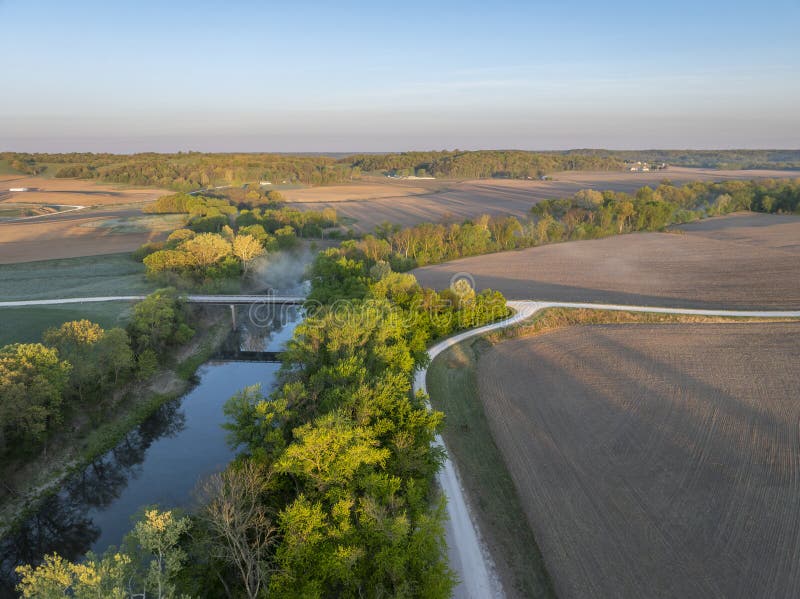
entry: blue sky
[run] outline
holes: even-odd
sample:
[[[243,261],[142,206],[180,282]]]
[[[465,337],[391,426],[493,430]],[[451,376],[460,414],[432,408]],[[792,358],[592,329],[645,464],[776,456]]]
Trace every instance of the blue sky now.
[[[619,3],[597,2],[390,2],[104,1],[0,0],[0,150],[79,151],[360,151],[459,148],[565,149],[579,147],[660,148],[800,147],[800,38],[795,31],[800,17],[799,1]]]

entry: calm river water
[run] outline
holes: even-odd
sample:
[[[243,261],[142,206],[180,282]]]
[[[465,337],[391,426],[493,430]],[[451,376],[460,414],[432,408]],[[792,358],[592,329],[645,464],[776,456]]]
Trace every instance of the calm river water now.
[[[100,554],[111,545],[118,545],[143,507],[157,504],[161,508],[191,508],[194,502],[194,490],[203,478],[224,468],[235,454],[225,440],[223,405],[227,399],[246,386],[260,384],[267,393],[275,382],[280,364],[275,362],[210,361],[197,371],[199,381],[187,395],[165,405],[125,437],[119,445],[67,480],[59,493],[46,500],[39,510],[14,533],[0,542],[0,597],[15,597],[13,569],[17,564],[39,562],[45,554],[55,552],[70,560],[78,560],[88,549]],[[244,332],[240,337],[250,350],[280,351],[302,317],[296,309],[286,317],[284,325]]]

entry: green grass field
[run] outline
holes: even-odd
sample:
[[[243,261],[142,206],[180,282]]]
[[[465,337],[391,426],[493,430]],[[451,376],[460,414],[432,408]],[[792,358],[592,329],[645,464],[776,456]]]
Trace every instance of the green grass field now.
[[[157,288],[145,278],[143,265],[133,260],[128,253],[93,256],[0,265],[0,301],[117,295],[146,294]]]
[[[133,260],[128,253],[74,258],[4,265],[0,265],[0,301],[117,295],[139,295],[149,293],[157,287],[145,278],[143,265]],[[67,321],[85,318],[96,322],[105,328],[124,325],[130,313],[131,304],[124,302],[95,303],[9,308],[0,308],[0,345],[16,342],[34,342],[39,340],[46,329]]]
[[[437,356],[428,370],[427,384],[433,406],[446,414],[443,435],[473,508],[479,520],[481,532],[489,546],[505,584],[514,587],[506,590],[509,597],[555,597],[554,591],[542,557],[501,454],[493,440],[478,392],[476,376],[476,362],[481,348],[489,343],[481,339],[471,339],[463,342]]]
[[[0,160],[0,175],[9,175],[18,174],[18,171],[11,168],[9,162],[6,160]]]
[[[186,223],[186,219],[185,215],[179,214],[169,214],[165,215],[153,215],[115,218],[94,221],[81,225],[81,227],[105,230],[112,234],[124,234],[148,232],[170,232],[182,227]]]
[[[86,304],[72,304],[60,306],[46,306],[7,308],[0,308],[0,346],[12,343],[28,343],[41,341],[43,333],[49,328],[58,326],[67,321],[86,319],[101,325],[105,329],[125,325],[130,315],[132,303],[124,302],[102,302]]]

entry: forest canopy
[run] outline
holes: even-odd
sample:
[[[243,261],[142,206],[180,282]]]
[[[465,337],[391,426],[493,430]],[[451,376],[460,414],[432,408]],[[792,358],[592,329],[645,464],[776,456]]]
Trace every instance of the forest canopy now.
[[[60,154],[3,152],[0,156],[15,171],[33,175],[44,174],[58,178],[84,178],[113,183],[160,187],[185,192],[221,186],[240,186],[246,183],[267,182],[271,185],[326,185],[343,183],[358,179],[365,173],[458,179],[469,178],[534,178],[565,170],[622,170],[628,161],[645,161],[680,166],[735,169],[751,168],[800,169],[800,150],[663,150],[619,151],[596,149],[579,150],[534,152],[517,150],[435,151],[347,155],[252,153],[219,153],[181,152],[172,154],[144,153],[127,155],[103,153],[68,153]]]

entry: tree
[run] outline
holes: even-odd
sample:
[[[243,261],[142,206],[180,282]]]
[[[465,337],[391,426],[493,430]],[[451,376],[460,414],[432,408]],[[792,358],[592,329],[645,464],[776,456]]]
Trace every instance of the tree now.
[[[144,518],[137,522],[131,534],[131,540],[138,545],[139,555],[147,564],[143,577],[145,594],[148,588],[155,590],[154,597],[161,599],[173,598],[176,594],[176,589],[172,580],[180,571],[186,559],[186,554],[179,544],[179,539],[190,529],[190,519],[186,517],[177,519],[172,511],[161,512],[155,509],[145,510]]]
[[[239,227],[239,235],[246,235],[251,236],[258,240],[262,245],[268,240],[269,236],[264,227],[260,224],[252,224],[248,225]]]
[[[181,537],[190,530],[190,518],[176,518],[171,511],[162,512],[153,509],[146,510],[144,516],[125,539],[125,552],[117,552],[113,547],[100,558],[89,552],[81,563],[72,563],[55,554],[46,555],[42,564],[35,567],[25,565],[15,568],[21,580],[17,588],[23,598],[48,599],[71,597],[78,599],[172,599],[177,597],[175,578],[185,564],[186,555],[180,546]]]
[[[130,346],[130,340],[128,335],[124,329],[116,327],[106,331],[104,336],[99,345],[99,356],[101,367],[107,377],[111,378],[111,382],[115,387],[119,382],[121,374],[124,377],[130,373],[134,365],[134,356]]]
[[[291,225],[287,225],[280,228],[275,231],[275,235],[277,243],[279,249],[288,250],[296,248],[298,244],[298,240],[296,236],[295,230]]]
[[[193,331],[185,324],[182,312],[182,305],[177,297],[174,289],[167,288],[155,291],[146,298],[134,306],[132,317],[127,329],[137,354],[151,348],[156,354],[162,353],[168,345],[187,341],[193,335]]]
[[[17,589],[23,598],[38,599],[62,599],[67,596],[77,599],[127,599],[129,595],[126,589],[126,571],[131,561],[127,555],[116,553],[98,559],[90,552],[82,563],[77,564],[66,561],[57,554],[46,555],[43,563],[34,568],[29,565],[20,566],[16,570],[21,579]]]
[[[158,357],[155,351],[148,348],[143,351],[137,356],[136,363],[136,375],[139,380],[146,380],[155,374],[158,369]]]
[[[623,233],[624,229],[627,225],[630,218],[635,214],[635,210],[633,203],[628,200],[617,202],[616,207],[617,213],[618,233]]]
[[[60,355],[69,361],[72,366],[70,383],[79,401],[84,402],[91,390],[97,390],[103,373],[101,370],[99,344],[103,340],[105,333],[101,326],[88,320],[84,320],[65,322],[60,327],[48,329],[42,337],[45,343],[58,349]]]
[[[234,447],[245,446],[252,449],[257,448],[260,455],[271,455],[285,448],[285,442],[282,426],[287,420],[290,414],[287,400],[283,398],[268,400],[261,391],[260,385],[247,386],[227,400],[222,409],[228,421],[222,426],[229,431],[228,440],[229,444]],[[288,387],[294,387],[294,394],[288,394],[285,386],[283,390],[284,396],[291,395],[302,398],[303,390],[299,383],[288,383]]]
[[[277,471],[291,474],[308,480],[316,491],[323,492],[335,485],[348,485],[359,466],[383,464],[390,456],[389,450],[380,447],[372,431],[365,427],[355,426],[345,418],[336,414],[328,414],[318,419],[314,424],[306,424],[294,430],[296,442],[290,445],[275,465]]]
[[[62,395],[68,381],[71,368],[69,363],[59,359],[58,350],[39,344],[14,344],[0,348],[0,449],[6,449],[7,440],[16,440],[25,443],[37,443],[43,440],[48,429],[61,418]]]
[[[252,260],[265,253],[264,247],[255,237],[245,234],[240,234],[233,239],[232,248],[233,253],[241,262],[245,273],[247,273]]]
[[[573,196],[573,203],[578,207],[589,210],[593,210],[598,208],[603,204],[604,200],[603,194],[599,191],[592,189],[581,189]]]
[[[196,233],[190,229],[182,228],[174,231],[167,237],[167,243],[175,246],[179,245],[183,242],[195,237]]]
[[[267,587],[272,567],[269,562],[269,550],[276,541],[277,528],[261,496],[270,486],[271,474],[249,460],[242,463],[233,465],[223,472],[211,476],[204,485],[204,493],[207,501],[201,515],[211,533],[212,547],[218,559],[234,568],[249,599],[255,599],[263,588]]]
[[[214,233],[203,233],[182,243],[181,249],[193,257],[195,264],[201,267],[208,266],[231,254],[232,248],[230,242],[219,235]]]

